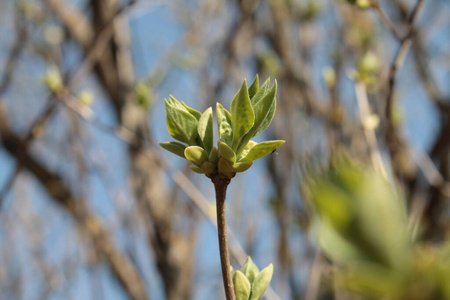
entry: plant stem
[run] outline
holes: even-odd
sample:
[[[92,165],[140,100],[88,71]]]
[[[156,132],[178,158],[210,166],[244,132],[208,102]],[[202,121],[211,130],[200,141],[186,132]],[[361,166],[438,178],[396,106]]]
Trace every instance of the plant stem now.
[[[214,184],[216,196],[217,225],[218,229],[219,248],[223,281],[226,297],[227,300],[235,300],[233,284],[231,274],[230,261],[228,251],[227,233],[226,216],[226,192],[228,185],[231,181],[228,179],[220,178],[218,174],[211,180]]]

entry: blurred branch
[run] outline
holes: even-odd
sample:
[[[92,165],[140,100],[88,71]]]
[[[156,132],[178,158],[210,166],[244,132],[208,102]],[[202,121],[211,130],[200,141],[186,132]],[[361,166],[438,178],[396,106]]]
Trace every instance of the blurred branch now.
[[[27,148],[27,141],[23,140],[12,132],[6,123],[6,120],[4,108],[0,107],[0,133],[2,137],[1,143],[11,156],[17,160],[22,159],[24,167],[35,176],[50,196],[73,216],[75,220],[86,233],[94,244],[96,249],[102,256],[106,258],[111,267],[114,274],[133,300],[144,300],[148,299],[146,290],[140,276],[135,267],[126,255],[122,254],[116,247],[106,230],[96,216],[91,214],[83,202],[77,201],[75,197],[60,175],[49,170],[41,163],[28,153],[23,150]]]
[[[362,81],[357,81],[355,84],[356,100],[357,98],[359,113],[360,120],[364,131],[367,143],[369,147],[370,154],[373,166],[387,179],[388,175],[380,152],[376,135],[375,130],[376,127],[372,127],[372,125],[368,124],[369,121],[374,115],[371,113],[365,85]]]
[[[401,41],[403,37],[401,33],[392,22],[380,5],[379,1],[374,1],[372,5],[373,8],[375,9],[379,16],[381,20],[384,24],[399,41]]]
[[[406,147],[405,143],[399,133],[397,127],[394,123],[394,119],[392,115],[394,107],[394,93],[396,82],[396,76],[398,71],[403,64],[411,45],[414,32],[414,21],[424,3],[424,0],[418,0],[407,20],[407,28],[406,33],[400,41],[400,45],[396,53],[389,69],[385,111],[385,116],[387,124],[386,139],[387,144],[390,154],[394,173],[397,175],[408,173],[404,169],[400,156],[408,152],[402,152],[402,146]]]
[[[17,62],[23,50],[28,39],[28,31],[23,16],[22,17],[18,9],[16,9],[15,21],[16,27],[15,40],[13,45],[7,57],[5,66],[0,78],[0,97],[3,95],[10,84],[13,76],[13,72]]]
[[[411,45],[414,31],[413,23],[421,7],[423,6],[424,0],[418,0],[410,15],[407,20],[407,29],[406,33],[400,41],[400,45],[390,67],[388,78],[388,90],[386,98],[386,110],[385,112],[387,121],[389,122],[390,126],[395,127],[392,123],[393,96],[396,81],[396,75],[398,70],[402,66],[409,49]]]

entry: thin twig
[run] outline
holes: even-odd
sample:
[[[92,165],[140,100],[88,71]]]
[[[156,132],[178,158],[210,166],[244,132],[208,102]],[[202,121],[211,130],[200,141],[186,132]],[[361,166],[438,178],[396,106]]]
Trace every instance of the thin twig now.
[[[235,300],[233,284],[231,276],[231,268],[228,250],[227,228],[226,221],[226,191],[230,180],[222,178],[217,174],[212,180],[214,184],[216,196],[217,225],[218,230],[219,248],[223,281],[226,297],[227,300]]]
[[[393,98],[393,94],[396,82],[396,75],[398,70],[402,66],[409,49],[411,45],[411,39],[413,34],[414,28],[413,24],[416,17],[421,7],[423,6],[424,0],[418,0],[412,12],[407,20],[407,31],[405,35],[400,42],[400,46],[391,64],[388,77],[388,90],[386,100],[386,118],[390,126],[392,126],[392,118]]]
[[[380,17],[380,18],[383,23],[399,41],[400,40],[402,39],[402,35],[398,30],[390,19],[384,11],[378,1],[377,1],[373,3],[372,6],[376,11]]]
[[[379,149],[378,142],[376,137],[375,128],[366,125],[367,120],[371,117],[371,113],[369,104],[367,94],[366,88],[363,82],[357,81],[355,85],[355,89],[359,112],[360,120],[364,129],[365,136],[369,147],[371,159],[374,166],[387,180],[387,172],[383,162],[381,154]]]

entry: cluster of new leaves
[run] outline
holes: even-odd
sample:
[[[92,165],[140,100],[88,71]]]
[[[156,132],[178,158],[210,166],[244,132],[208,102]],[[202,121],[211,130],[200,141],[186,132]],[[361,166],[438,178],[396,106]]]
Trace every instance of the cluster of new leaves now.
[[[232,273],[232,275],[236,300],[258,300],[262,298],[271,280],[273,272],[273,265],[271,264],[265,268],[261,272],[253,262],[249,256],[241,269],[237,271]]]
[[[285,142],[280,140],[268,141],[257,143],[251,139],[264,131],[270,124],[274,116],[276,108],[276,99],[277,83],[270,87],[270,79],[266,80],[263,85],[259,88],[259,80],[257,75],[252,85],[248,87],[245,81],[231,103],[231,113],[218,102],[216,106],[216,117],[219,134],[218,145],[214,148],[213,125],[213,113],[210,107],[203,114],[170,96],[169,100],[165,100],[165,104],[167,116],[166,120],[169,133],[180,142],[171,142],[159,143],[163,148],[192,162],[191,170],[203,174],[212,179],[217,173],[220,177],[231,179],[238,172],[242,172],[250,168],[254,160],[261,158],[279,148]]]

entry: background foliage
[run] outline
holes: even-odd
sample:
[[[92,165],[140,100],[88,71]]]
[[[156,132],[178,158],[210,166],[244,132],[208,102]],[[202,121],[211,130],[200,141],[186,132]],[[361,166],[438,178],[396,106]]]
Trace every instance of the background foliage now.
[[[229,226],[233,232],[231,258],[236,270],[242,268],[248,253],[260,269],[273,262],[274,274],[266,299],[351,299],[389,294],[392,299],[446,299],[450,293],[446,287],[448,252],[445,242],[448,234],[450,123],[449,55],[450,3],[444,0],[343,1],[320,0],[160,1],[78,0],[0,0],[0,205],[0,299],[219,299],[223,295],[214,222],[213,191],[208,179],[190,171],[187,161],[164,152],[156,143],[171,140],[165,126],[164,100],[169,94],[202,111],[220,101],[227,107],[245,77],[250,83],[258,73],[262,83],[269,77],[277,79],[277,110],[272,125],[258,140],[287,140],[285,145],[233,180],[228,196]],[[338,202],[338,212],[359,212],[368,197],[398,208],[381,215],[376,208],[369,208],[372,225],[360,224],[349,234],[340,219],[332,226],[358,245],[365,245],[361,255],[351,254],[372,265],[348,270],[346,252],[324,247],[320,224],[332,201]],[[350,165],[356,164],[356,180],[331,168],[343,153],[352,159]],[[405,276],[399,274],[398,246],[417,258]],[[324,185],[322,197],[313,193],[314,182]],[[342,198],[327,195],[327,190],[343,189]],[[368,220],[355,213],[352,220]],[[367,241],[372,233],[380,242]]]

